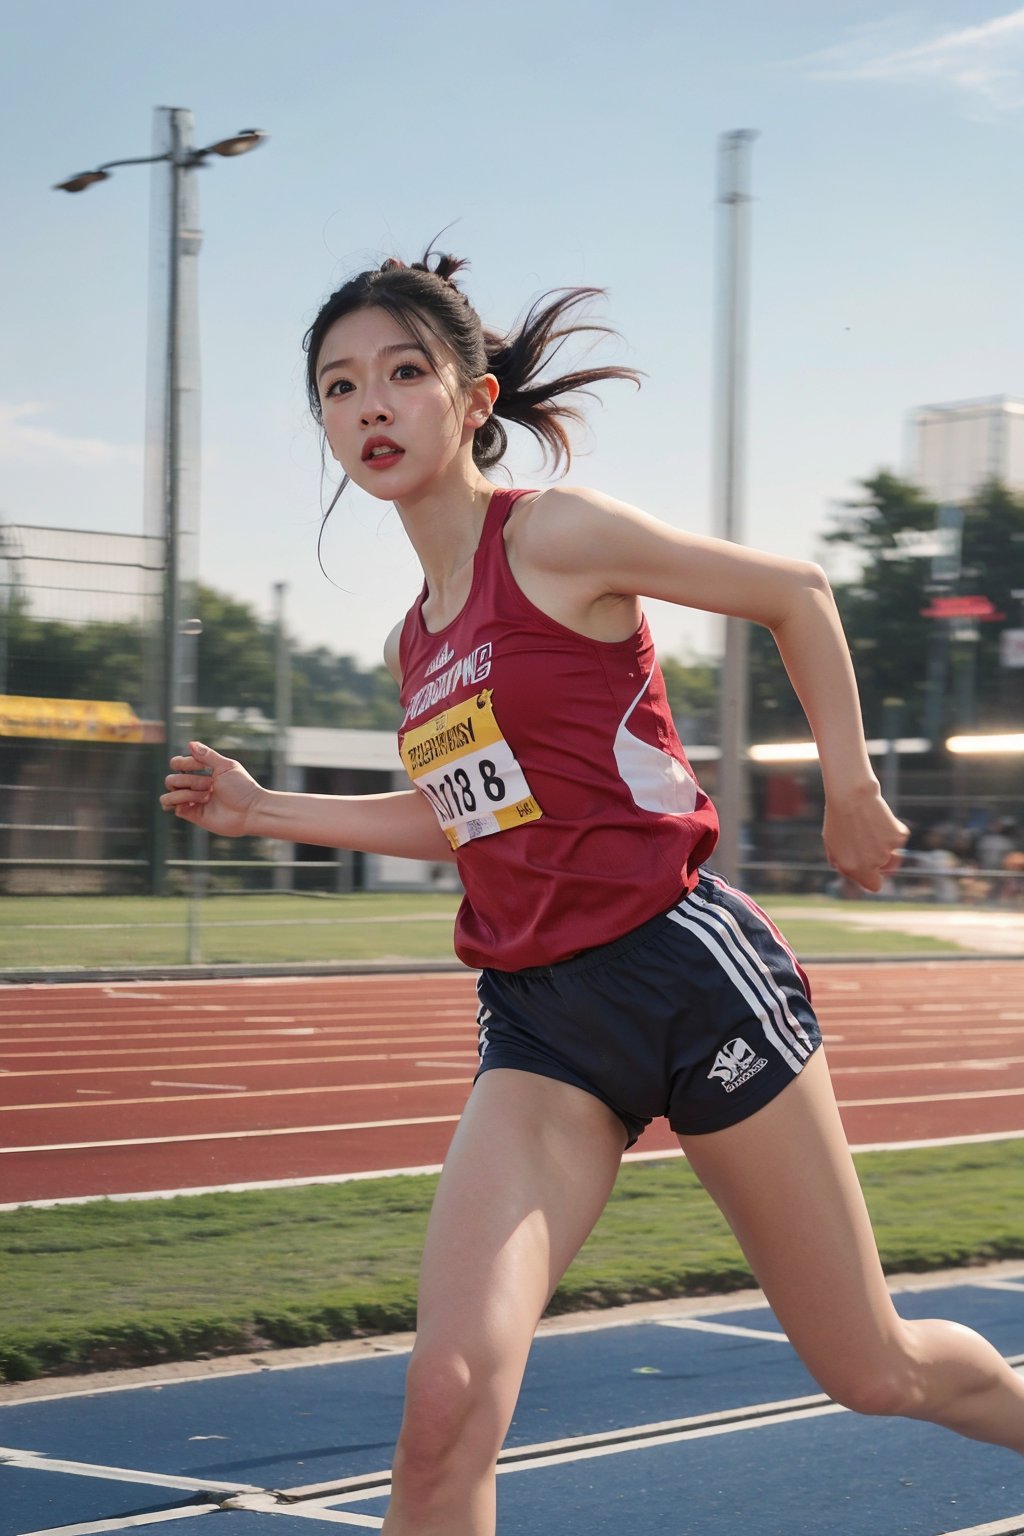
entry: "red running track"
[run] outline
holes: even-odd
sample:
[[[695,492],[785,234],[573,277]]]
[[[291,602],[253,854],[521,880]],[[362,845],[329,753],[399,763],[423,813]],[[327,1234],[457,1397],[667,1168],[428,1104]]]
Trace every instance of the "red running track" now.
[[[468,1090],[476,1061],[474,975],[454,973],[10,986],[0,992],[0,1203],[166,1191],[334,1177],[441,1163]],[[813,988],[846,1129],[853,1145],[1024,1133],[1024,963],[983,961],[829,965],[811,969]],[[648,1153],[678,1147],[665,1122],[655,1122],[635,1150]]]

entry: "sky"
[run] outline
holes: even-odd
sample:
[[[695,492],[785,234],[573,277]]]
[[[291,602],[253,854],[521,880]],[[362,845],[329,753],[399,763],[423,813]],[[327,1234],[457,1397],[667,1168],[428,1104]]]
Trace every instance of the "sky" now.
[[[0,124],[5,236],[0,245],[0,522],[142,533],[150,250],[150,169],[133,165],[73,198],[52,184],[105,161],[149,155],[155,107],[191,108],[197,146],[252,127],[270,135],[256,152],[200,171],[202,416],[200,577],[270,617],[274,582],[285,582],[292,639],[376,663],[385,635],[417,594],[421,574],[393,509],[350,489],[324,531],[324,578],[315,555],[321,511],[333,489],[304,400],[302,337],[323,299],[352,273],[391,254],[415,260],[433,235],[472,263],[464,285],[487,324],[506,329],[542,291],[582,283],[608,290],[599,313],[619,333],[594,355],[643,370],[642,389],[610,381],[590,408],[569,476],[696,533],[715,533],[714,388],[722,213],[716,202],[717,141],[729,130],[752,129],[750,310],[743,541],[837,569],[821,538],[861,480],[882,468],[911,473],[909,413],[924,403],[1024,392],[1024,197],[1024,10],[971,0],[892,10],[878,0],[682,3],[678,0],[391,1],[387,6],[135,0],[3,0]],[[665,654],[710,654],[719,647],[718,623],[699,613],[650,604],[651,629]],[[549,483],[533,441],[513,434],[508,464],[517,485]]]

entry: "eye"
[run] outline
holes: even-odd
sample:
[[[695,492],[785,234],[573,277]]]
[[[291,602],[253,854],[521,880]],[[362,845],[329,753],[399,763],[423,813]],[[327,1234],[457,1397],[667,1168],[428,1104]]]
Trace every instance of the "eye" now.
[[[408,380],[424,376],[424,370],[419,366],[412,362],[405,362],[397,365],[394,371],[394,376],[400,380]]]
[[[334,380],[324,393],[324,398],[336,397],[350,392],[353,386],[349,381],[343,378],[339,378]]]

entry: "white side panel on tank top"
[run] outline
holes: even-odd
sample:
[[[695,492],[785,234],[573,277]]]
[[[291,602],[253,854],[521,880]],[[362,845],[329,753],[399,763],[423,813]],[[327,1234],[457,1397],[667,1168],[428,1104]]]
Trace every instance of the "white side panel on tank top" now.
[[[660,814],[681,815],[692,813],[696,807],[697,785],[682,763],[669,753],[642,740],[629,731],[628,722],[646,691],[652,678],[648,675],[639,693],[630,705],[618,727],[613,746],[616,765],[638,808]]]

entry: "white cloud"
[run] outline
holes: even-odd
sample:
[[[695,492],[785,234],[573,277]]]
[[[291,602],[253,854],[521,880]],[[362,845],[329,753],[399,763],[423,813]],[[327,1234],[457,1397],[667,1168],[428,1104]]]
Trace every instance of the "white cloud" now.
[[[802,63],[812,78],[880,81],[903,85],[932,83],[964,93],[974,105],[982,104],[988,113],[1014,112],[1024,108],[1024,7],[978,24],[940,34],[926,40],[910,40],[907,22],[893,17],[850,34],[842,43],[805,58]]]
[[[98,439],[66,436],[25,419],[37,416],[46,410],[46,406],[38,401],[15,404],[0,402],[0,462],[54,460],[81,468],[100,467],[129,463],[135,466],[141,462],[141,450],[136,446],[112,444]]]

